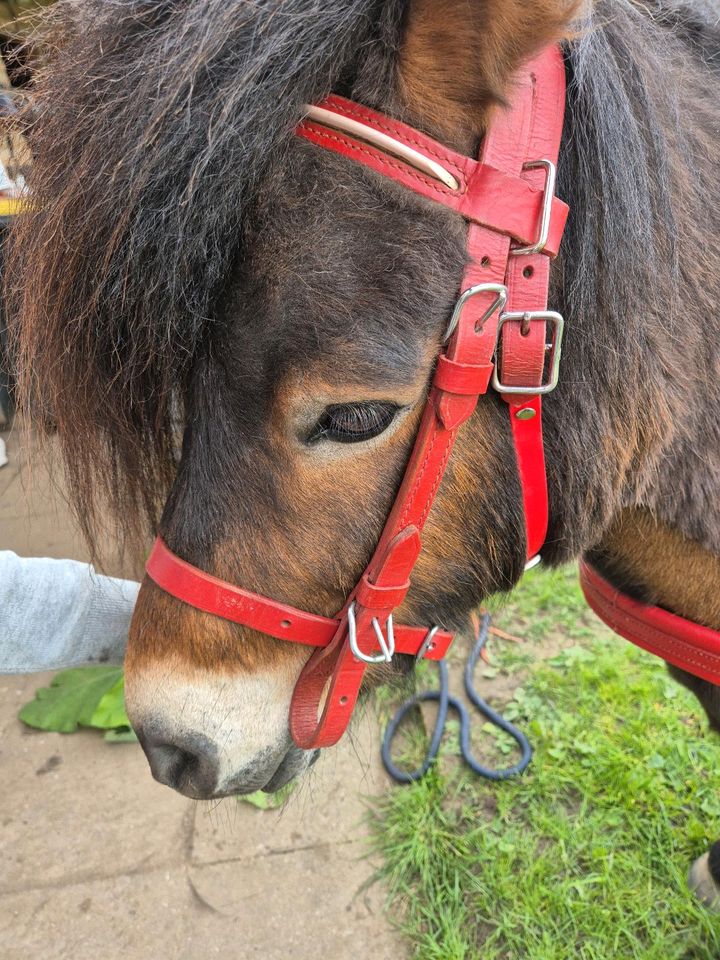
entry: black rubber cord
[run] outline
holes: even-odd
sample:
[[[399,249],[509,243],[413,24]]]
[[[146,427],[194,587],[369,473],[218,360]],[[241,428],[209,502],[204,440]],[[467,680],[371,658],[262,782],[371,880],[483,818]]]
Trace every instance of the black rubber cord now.
[[[500,781],[516,776],[527,768],[532,758],[532,748],[526,736],[516,727],[504,718],[479,696],[473,682],[475,668],[487,641],[491,620],[490,615],[486,613],[482,618],[477,640],[466,663],[464,675],[465,688],[468,698],[491,723],[511,735],[517,743],[522,754],[516,765],[500,770],[487,767],[477,761],[472,755],[470,737],[470,716],[465,704],[449,693],[448,668],[445,660],[438,661],[439,690],[421,692],[404,702],[399,708],[387,726],[382,745],[382,760],[387,771],[397,782],[408,783],[422,779],[437,756],[446,725],[449,708],[456,710],[460,719],[460,749],[465,762],[478,775],[491,780]],[[394,739],[408,712],[421,703],[428,701],[438,701],[438,712],[427,753],[420,767],[412,771],[401,770],[392,760],[391,751]]]

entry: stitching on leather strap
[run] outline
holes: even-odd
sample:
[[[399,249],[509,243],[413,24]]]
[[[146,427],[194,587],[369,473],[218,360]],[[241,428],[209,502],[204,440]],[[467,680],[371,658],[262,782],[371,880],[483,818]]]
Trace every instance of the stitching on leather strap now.
[[[419,182],[428,188],[440,194],[452,197],[459,197],[465,195],[467,191],[464,175],[460,175],[462,180],[459,190],[454,191],[442,186],[436,181],[417,172],[409,165],[402,164],[391,161],[382,151],[366,149],[353,140],[327,132],[313,122],[305,121],[307,127],[315,136],[336,142],[355,152],[365,154],[380,163],[402,173],[406,176]]]
[[[347,109],[341,104],[331,101],[332,111],[351,117],[355,117],[366,125],[376,128],[390,134],[396,139],[417,146],[425,153],[438,159],[446,166],[451,166],[454,172],[464,179],[466,172],[453,160],[445,154],[436,149],[430,149],[426,142],[408,136],[405,132],[391,126],[384,124],[374,117],[370,118],[360,111]]]
[[[446,449],[432,486],[420,517],[419,524],[422,529],[432,507],[438,489],[444,475],[447,464],[452,448],[455,435],[455,430],[446,442]]]
[[[585,580],[583,584],[586,594],[590,595],[600,609],[605,609],[614,621],[609,625],[612,629],[619,628],[635,634],[637,639],[634,641],[632,636],[627,637],[631,642],[643,641],[656,650],[663,648],[669,653],[682,660],[685,664],[699,668],[710,668],[716,671],[720,670],[720,653],[716,654],[696,648],[691,642],[672,637],[659,627],[651,627],[633,614],[614,604],[596,585]]]
[[[417,477],[415,483],[415,487],[418,488],[423,477],[436,442],[438,438],[437,431],[433,436],[431,442],[426,450],[424,459],[422,464],[418,471]],[[399,525],[401,528],[405,526],[412,507],[412,498],[408,497],[405,507],[403,511]]]

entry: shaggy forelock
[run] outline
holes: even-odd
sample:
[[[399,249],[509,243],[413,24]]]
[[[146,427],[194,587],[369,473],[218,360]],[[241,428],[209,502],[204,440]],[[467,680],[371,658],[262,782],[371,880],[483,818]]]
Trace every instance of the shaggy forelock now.
[[[104,488],[124,521],[154,519],[173,472],[171,411],[201,343],[211,330],[237,248],[247,202],[273,162],[281,162],[283,149],[303,111],[303,104],[323,97],[373,40],[381,18],[402,5],[370,0],[86,0],[59,0],[47,26],[52,49],[33,101],[34,212],[23,217],[15,232],[10,283],[13,312],[22,319],[22,341],[18,349],[22,394],[56,420],[64,438],[63,454],[87,534],[94,520],[94,492]],[[88,443],[95,447],[89,464]]]

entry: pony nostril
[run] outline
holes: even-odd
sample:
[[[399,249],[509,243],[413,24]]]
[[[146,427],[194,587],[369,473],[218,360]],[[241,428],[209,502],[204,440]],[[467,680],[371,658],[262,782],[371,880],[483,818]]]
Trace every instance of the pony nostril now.
[[[170,744],[159,743],[148,746],[146,752],[153,774],[157,780],[175,788],[185,774],[189,771],[197,759],[195,755],[188,751]]]
[[[148,760],[153,777],[159,782],[193,798],[200,799],[212,796],[216,789],[218,778],[218,767],[213,746],[202,736],[190,734],[179,735],[175,737],[164,737],[137,730],[138,737]]]

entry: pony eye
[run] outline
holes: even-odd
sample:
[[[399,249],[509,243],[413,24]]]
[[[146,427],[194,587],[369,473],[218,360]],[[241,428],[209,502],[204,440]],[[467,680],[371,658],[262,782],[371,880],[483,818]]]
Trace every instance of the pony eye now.
[[[340,443],[356,443],[366,441],[383,433],[391,424],[400,408],[396,404],[388,402],[369,402],[328,406],[307,439],[307,443],[312,444],[321,441],[328,441]]]

